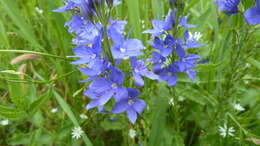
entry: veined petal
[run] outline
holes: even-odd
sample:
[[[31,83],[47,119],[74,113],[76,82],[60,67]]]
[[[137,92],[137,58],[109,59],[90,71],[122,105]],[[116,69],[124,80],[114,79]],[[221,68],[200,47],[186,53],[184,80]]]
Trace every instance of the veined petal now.
[[[135,110],[135,112],[136,110],[138,114],[141,114],[143,112],[146,105],[147,104],[143,101],[145,100],[136,100],[134,104],[132,105]]]
[[[137,114],[135,110],[134,109],[130,107],[130,108],[127,109],[127,116],[131,123],[134,124],[135,123],[137,118]]]
[[[168,80],[168,85],[171,86],[175,86],[177,81],[177,76],[173,75],[175,76],[171,76]]]
[[[135,82],[137,86],[144,86],[144,82],[141,76],[142,75],[136,74],[138,73],[133,72],[133,77],[134,75]]]
[[[106,104],[113,95],[114,94],[112,90],[110,91],[104,92],[103,95],[102,95],[98,98],[99,100],[99,106],[102,106]]]
[[[253,7],[249,9],[244,13],[244,17],[249,25],[255,25],[260,23],[260,6],[259,8],[256,6]]]
[[[158,75],[154,74],[154,73],[149,71],[149,70],[144,71],[146,72],[141,72],[142,76],[144,76],[148,78],[153,80],[157,80],[159,78]]]
[[[137,98],[139,96],[140,92],[135,88],[127,88],[129,98],[130,96],[131,98],[132,99]]]
[[[129,107],[127,98],[125,99],[124,99],[116,103],[114,107],[112,108],[111,112],[115,114],[118,114],[126,111],[128,108]]]
[[[104,78],[100,78],[94,81],[89,85],[89,89],[93,90],[98,93],[100,93],[110,89],[111,87],[111,82]]]
[[[116,102],[117,102],[123,99],[127,98],[128,94],[127,89],[123,87],[120,87],[114,90],[115,95],[114,96]]]
[[[92,101],[86,106],[87,111],[88,110],[91,109],[95,107],[99,106],[99,101],[100,100],[96,99]]]
[[[124,43],[123,47],[126,49],[128,50],[126,51],[133,50],[140,50],[144,49],[144,46],[140,40],[136,39],[128,39],[130,40],[126,40]]]
[[[112,82],[118,84],[116,85],[121,85],[123,83],[124,79],[124,73],[117,68],[116,67],[112,67],[110,73],[110,78]]]

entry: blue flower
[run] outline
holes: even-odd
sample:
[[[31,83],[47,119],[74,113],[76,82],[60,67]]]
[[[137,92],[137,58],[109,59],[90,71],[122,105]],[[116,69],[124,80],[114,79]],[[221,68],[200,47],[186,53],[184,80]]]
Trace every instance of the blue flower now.
[[[238,6],[240,2],[240,0],[218,0],[214,2],[216,3],[215,4],[218,6],[218,10],[221,11],[225,11],[225,13],[229,15],[236,14],[238,13]]]
[[[148,70],[143,60],[137,60],[134,56],[132,59],[131,57],[132,73],[135,80],[136,85],[139,86],[143,86],[144,84],[144,80],[143,82],[142,76],[149,78],[153,80],[159,79],[158,78],[158,76]]]
[[[200,38],[201,37],[200,34],[196,33],[198,34],[193,35],[193,34],[188,32],[188,29],[186,29],[184,33],[184,37],[185,43],[184,47],[185,49],[190,48],[196,48],[204,46],[205,45],[201,44],[197,43],[197,42]]]
[[[127,111],[127,116],[131,123],[133,124],[135,123],[137,118],[137,114],[142,114],[142,111],[143,113],[145,106],[146,108],[146,103],[144,101],[137,98],[139,95],[140,94],[138,90],[134,88],[127,88],[128,93],[128,97],[125,98],[116,103],[114,107],[112,108],[111,112],[116,114],[121,113]]]
[[[169,56],[170,55],[171,55],[173,49],[174,43],[175,45],[175,40],[172,35],[168,34],[163,42],[160,38],[156,37],[152,45],[153,47],[154,48],[160,51],[160,54],[165,57]]]
[[[180,23],[178,24],[185,28],[191,28],[196,27],[196,25],[188,24],[187,20],[187,16],[181,16],[180,19]]]
[[[176,41],[176,51],[177,55],[181,58],[185,56],[185,50],[182,45],[183,45],[182,42],[183,42],[179,37]]]
[[[189,55],[184,56],[186,57],[180,58],[177,62],[176,60],[176,64],[178,67],[179,72],[182,72],[187,74],[191,80],[194,80],[196,76],[196,74],[195,70],[192,69],[195,67],[196,67],[196,63],[201,57],[197,55],[193,54],[189,54]]]
[[[55,12],[65,12],[71,10],[76,7],[79,7],[81,4],[81,0],[68,0],[65,4],[65,6],[63,6],[57,9],[53,10]]]
[[[73,16],[71,20],[65,23],[66,24],[64,25],[69,27],[69,32],[76,32],[74,33],[79,34],[80,32],[81,30],[82,32],[82,27],[83,27],[85,22],[87,22],[87,20],[83,17],[78,15],[74,15],[76,16]]]
[[[95,11],[96,7],[100,6],[102,4],[97,3],[100,1],[98,0],[81,0],[81,4],[80,7],[85,16],[89,19],[91,19],[94,14],[96,13]]]
[[[116,59],[123,59],[129,57],[133,57],[138,56],[143,54],[144,53],[140,51],[143,49],[144,49],[144,47],[141,41],[137,39],[134,39],[124,40],[124,35],[119,33],[116,29],[112,27],[110,30],[110,33],[112,40],[114,44],[111,49],[112,51],[113,57]]]
[[[110,25],[108,28],[108,32],[107,32],[109,37],[112,37],[111,31],[115,31],[111,29],[115,29],[119,34],[123,35],[124,33],[125,26],[127,23],[127,21],[122,21],[114,20],[110,19],[109,21],[109,25]]]
[[[143,33],[149,33],[153,35],[155,37],[156,37],[162,34],[171,29],[175,21],[175,17],[173,9],[172,11],[171,9],[168,15],[167,15],[165,20],[164,21],[160,20],[152,20],[153,29],[144,31]]]
[[[161,80],[163,80],[167,82],[169,86],[175,86],[177,82],[177,72],[179,71],[178,66],[174,63],[172,64],[171,64],[168,66],[158,71],[158,74]]]
[[[256,5],[250,8],[244,13],[244,17],[249,25],[255,25],[260,23],[260,0],[256,0]]]
[[[81,31],[79,31],[79,32],[74,40],[74,44],[78,45],[93,44],[95,40],[96,37],[98,37],[102,38],[103,32],[103,26],[100,24],[94,24],[90,22],[91,23],[88,23],[82,27]]]
[[[96,37],[95,42],[94,44],[89,44],[85,46],[77,46],[77,47],[73,49],[75,56],[69,56],[72,57],[76,57],[80,58],[80,59],[73,62],[70,64],[77,65],[87,64],[91,66],[98,58],[99,60],[99,58],[101,51],[102,48],[101,43],[101,39],[100,37]]]
[[[86,108],[89,109],[96,107],[105,105],[109,100],[110,99],[114,96],[116,102],[126,97],[127,96],[127,92],[126,88],[122,87],[122,85],[124,78],[124,74],[118,69],[114,67],[111,67],[109,77],[109,79],[104,78],[102,77],[92,82],[89,86],[88,90],[87,90],[83,93],[90,98],[93,99],[87,106]]]
[[[153,73],[154,71],[155,73],[162,68],[163,65],[166,60],[166,58],[161,55],[161,54],[157,52],[153,52],[152,54],[152,58],[147,60],[150,61],[148,62],[154,63],[153,69]]]
[[[109,68],[111,64],[105,59],[101,60],[102,59],[96,59],[92,64],[87,66],[86,68],[78,67],[77,69],[81,71],[84,74],[88,76],[89,76],[89,78],[85,80],[81,81],[82,82],[87,82],[95,79],[102,74]]]

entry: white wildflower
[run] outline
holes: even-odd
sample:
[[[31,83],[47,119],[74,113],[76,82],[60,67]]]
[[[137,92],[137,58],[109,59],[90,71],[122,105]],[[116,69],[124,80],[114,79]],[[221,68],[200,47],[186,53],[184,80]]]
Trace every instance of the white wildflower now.
[[[191,41],[195,41],[193,40],[198,41],[199,41],[199,40],[202,36],[200,32],[195,32],[193,35],[190,31],[189,33],[189,37],[188,40]]]
[[[227,126],[226,122],[223,127],[219,126],[219,131],[221,136],[225,138],[227,136],[234,136],[234,133],[235,131],[233,127],[227,127]]]
[[[38,7],[35,8],[35,9],[37,13],[42,14],[43,12],[43,10]]]
[[[58,110],[58,108],[52,108],[51,111],[51,113],[56,113]]]
[[[178,99],[179,102],[182,102],[186,99],[182,96],[180,96]]]
[[[235,110],[240,111],[244,111],[246,109],[243,107],[238,103],[239,104],[234,104],[233,107]]]
[[[172,106],[174,106],[174,100],[175,99],[171,98],[168,103]]]
[[[72,138],[79,139],[83,133],[83,132],[81,128],[82,127],[74,127],[72,130]]]
[[[80,114],[80,118],[83,119],[88,119],[88,116],[84,114]]]
[[[247,63],[245,64],[245,68],[250,68],[251,66],[251,64]]]
[[[136,131],[134,129],[130,129],[129,132],[129,134],[130,138],[134,138],[136,135]]]
[[[246,84],[247,84],[251,83],[247,80],[244,80],[245,85]]]
[[[8,119],[0,121],[0,125],[5,126],[9,124],[9,120]]]

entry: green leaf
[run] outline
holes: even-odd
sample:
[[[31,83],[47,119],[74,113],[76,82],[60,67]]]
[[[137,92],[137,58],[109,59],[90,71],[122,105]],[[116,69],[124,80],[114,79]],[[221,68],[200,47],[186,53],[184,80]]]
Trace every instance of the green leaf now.
[[[201,64],[194,68],[197,70],[202,72],[211,71],[217,70],[221,65],[221,63],[217,63],[219,64]]]
[[[26,114],[26,112],[22,110],[17,109],[8,107],[6,106],[0,105],[0,117],[10,119],[15,119],[20,118]]]
[[[106,131],[113,130],[121,130],[125,128],[126,128],[126,124],[122,122],[124,121],[122,120],[124,119],[120,118],[116,121],[112,121],[108,119],[106,119],[100,123],[101,127],[103,127]]]
[[[166,112],[168,103],[168,98],[172,96],[170,94],[165,84],[161,83],[160,85],[159,83],[158,89],[156,93],[156,97],[154,100],[154,104],[155,104],[153,109],[151,122],[152,126],[151,132],[149,140],[149,146],[159,146],[163,143],[161,143],[163,140],[163,136],[162,134],[165,129],[166,116]]]
[[[32,103],[30,106],[29,111],[30,112],[29,115],[31,116],[35,114],[42,106],[47,100],[48,102],[48,99],[50,99],[52,95],[52,89],[53,88],[49,89],[47,95],[45,95]]]
[[[162,0],[151,0],[152,4],[152,7],[154,19],[158,19],[161,20],[165,14],[164,11],[164,1]]]
[[[133,37],[141,39],[141,27],[140,23],[141,19],[140,20],[140,15],[139,0],[127,0],[126,2],[128,6],[129,21],[129,25],[133,31]]]

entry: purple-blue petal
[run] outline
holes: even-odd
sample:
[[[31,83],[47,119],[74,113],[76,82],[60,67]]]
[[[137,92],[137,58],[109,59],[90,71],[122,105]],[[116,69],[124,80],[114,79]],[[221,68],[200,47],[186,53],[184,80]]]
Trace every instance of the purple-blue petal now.
[[[111,111],[112,113],[117,114],[124,112],[129,108],[128,102],[127,98],[125,99],[124,99],[116,103],[113,107]]]
[[[131,123],[134,124],[135,123],[137,118],[137,114],[135,110],[134,109],[130,107],[130,108],[127,109],[127,116]]]
[[[134,99],[138,97],[140,93],[136,88],[127,88],[128,94],[128,96],[132,99]]]
[[[244,17],[249,25],[255,25],[260,23],[260,7],[255,6],[250,8],[244,13]],[[258,4],[259,2],[260,0],[258,0]]]
[[[135,110],[135,112],[136,110],[138,114],[141,114],[144,110],[145,106],[146,108],[146,102],[145,104],[144,100],[136,100],[134,104],[132,106]]]
[[[114,97],[116,102],[117,102],[123,99],[127,98],[128,94],[127,89],[123,87],[119,87],[116,89],[114,89],[114,93],[115,93]]]
[[[144,81],[141,76],[142,75],[136,74],[138,73],[133,72],[133,76],[135,80],[135,84],[138,86],[144,86]]]

